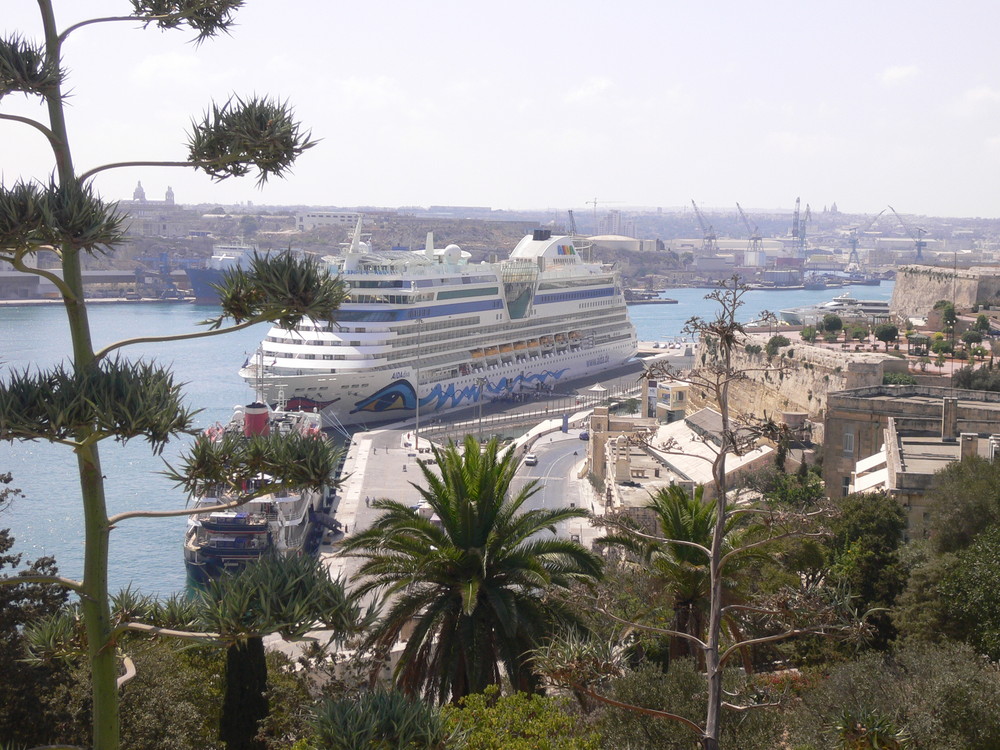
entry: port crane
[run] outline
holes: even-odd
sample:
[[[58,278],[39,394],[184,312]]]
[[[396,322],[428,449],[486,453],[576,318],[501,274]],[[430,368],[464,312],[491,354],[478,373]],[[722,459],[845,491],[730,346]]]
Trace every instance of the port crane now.
[[[799,258],[805,257],[806,251],[806,225],[811,219],[811,211],[808,202],[803,216],[800,211],[800,197],[796,197],[795,206],[791,231],[791,235]]]
[[[919,227],[911,228],[895,210],[890,204],[889,208],[896,217],[904,230],[910,237],[913,241],[916,252],[916,260],[923,260],[923,249],[927,244],[923,237],[926,232],[925,228]]]
[[[756,224],[752,223],[737,201],[736,205],[740,216],[749,234],[749,243],[748,250],[753,251],[758,251],[762,250],[762,237]]]
[[[863,229],[859,227],[853,227],[849,228],[849,242],[851,248],[847,264],[848,269],[855,269],[860,268],[860,259],[857,250],[860,240],[861,235],[870,230],[887,209],[884,208],[870,221],[865,225]]]
[[[707,223],[705,219],[694,200],[692,199],[692,205],[703,234],[702,251],[705,256],[715,256],[717,249],[717,236],[712,225]]]

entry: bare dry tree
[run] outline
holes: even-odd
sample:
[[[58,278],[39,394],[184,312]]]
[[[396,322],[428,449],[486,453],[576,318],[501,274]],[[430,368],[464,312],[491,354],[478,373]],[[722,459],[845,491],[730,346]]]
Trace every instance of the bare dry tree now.
[[[782,370],[788,362],[770,359],[758,369],[735,363],[734,353],[748,342],[748,335],[737,317],[747,290],[736,275],[705,296],[719,308],[713,320],[694,317],[684,326],[684,333],[700,337],[703,356],[683,379],[710,397],[718,407],[722,425],[716,435],[697,438],[711,447],[710,455],[703,458],[711,463],[714,519],[709,545],[646,532],[621,517],[610,516],[603,523],[648,544],[679,545],[692,548],[705,557],[709,577],[708,622],[703,635],[649,624],[638,611],[635,617],[621,615],[595,601],[595,610],[618,624],[624,633],[644,632],[688,641],[702,657],[707,687],[706,711],[703,723],[665,711],[623,704],[599,692],[601,684],[622,673],[616,650],[573,635],[558,639],[536,653],[540,669],[555,682],[566,685],[594,700],[679,722],[697,734],[704,750],[719,750],[722,710],[743,711],[777,704],[759,693],[740,703],[724,690],[723,679],[728,661],[756,646],[773,644],[806,634],[862,635],[865,623],[851,609],[844,593],[802,578],[801,585],[749,602],[733,602],[724,595],[724,577],[736,562],[750,554],[766,554],[769,547],[784,539],[822,536],[821,520],[830,515],[829,507],[790,508],[770,503],[746,503],[730,497],[727,457],[742,456],[757,448],[761,438],[780,438],[782,428],[766,415],[734,415],[730,402],[731,387],[757,372]],[[727,543],[727,531],[742,516],[754,523],[756,533],[742,537],[736,544]],[[682,375],[667,364],[657,362],[647,368],[642,378],[671,379]],[[673,441],[654,447],[662,453],[684,455],[684,446]],[[744,637],[742,628],[725,628],[725,621],[738,617],[757,634]]]

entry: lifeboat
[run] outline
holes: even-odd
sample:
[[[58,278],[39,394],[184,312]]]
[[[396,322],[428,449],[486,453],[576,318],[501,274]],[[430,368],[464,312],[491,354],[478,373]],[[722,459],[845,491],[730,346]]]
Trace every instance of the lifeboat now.
[[[551,336],[540,336],[540,342],[543,347],[551,347],[553,343],[553,340]]]
[[[532,339],[527,341],[527,344],[528,348],[537,348],[539,345],[539,340],[537,339]]]
[[[571,341],[576,341],[582,338],[580,331],[572,331],[569,333],[569,337]]]
[[[566,341],[566,335],[561,333],[555,335],[555,342],[558,344],[565,343]]]
[[[489,347],[485,349],[485,355],[488,357],[494,357],[498,355],[499,351],[498,347],[492,346],[494,347]]]
[[[523,350],[525,349],[527,345],[525,341],[516,341],[513,346],[514,350]]]
[[[504,344],[499,347],[500,353],[510,353],[513,349],[513,345],[508,343],[509,344]]]
[[[483,349],[475,349],[471,350],[470,354],[473,359],[477,359],[485,357]]]

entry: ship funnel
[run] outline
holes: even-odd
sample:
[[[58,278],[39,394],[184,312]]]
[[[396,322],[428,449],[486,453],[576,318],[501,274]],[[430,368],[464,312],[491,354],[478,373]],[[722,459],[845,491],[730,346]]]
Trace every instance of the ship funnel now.
[[[533,229],[533,235],[532,239],[535,241],[543,241],[547,240],[551,238],[551,230],[545,229]]]
[[[425,250],[425,256],[430,259],[434,259],[434,243],[433,232],[428,232],[426,237]]]
[[[245,407],[244,414],[244,437],[251,437],[257,435],[261,435],[265,436],[269,434],[269,415],[268,408],[265,404],[258,401],[250,404]]]

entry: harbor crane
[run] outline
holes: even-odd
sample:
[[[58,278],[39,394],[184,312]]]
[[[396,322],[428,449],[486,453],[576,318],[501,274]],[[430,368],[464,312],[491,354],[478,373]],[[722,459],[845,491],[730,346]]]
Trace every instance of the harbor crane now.
[[[795,206],[791,231],[792,238],[799,258],[805,257],[806,251],[806,225],[811,219],[811,212],[809,204],[807,203],[804,216],[800,212],[800,197],[796,197]]]
[[[919,227],[911,228],[895,210],[890,204],[889,208],[896,217],[904,230],[910,237],[913,241],[916,252],[916,260],[923,260],[923,249],[927,244],[923,237],[926,232],[925,228]]]
[[[702,251],[705,256],[715,256],[717,249],[717,236],[712,225],[707,223],[705,219],[694,200],[691,201],[703,234]]]
[[[849,228],[849,241],[851,249],[847,264],[848,269],[855,269],[860,268],[860,259],[857,251],[861,236],[870,230],[887,209],[884,208],[870,221],[865,225],[863,229],[858,226]]]
[[[749,234],[749,244],[748,249],[752,252],[762,250],[762,237],[756,224],[752,223],[737,201],[736,205],[740,216]]]

